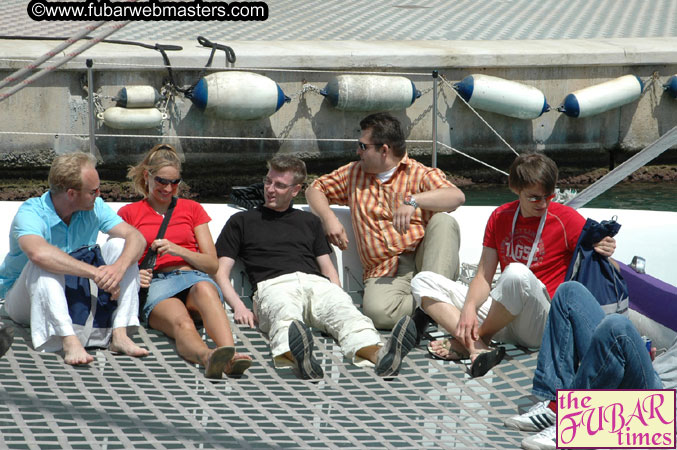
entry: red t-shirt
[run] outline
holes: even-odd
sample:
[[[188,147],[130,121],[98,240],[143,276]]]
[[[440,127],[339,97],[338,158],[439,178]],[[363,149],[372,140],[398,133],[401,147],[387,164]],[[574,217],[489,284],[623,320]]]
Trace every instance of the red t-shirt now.
[[[547,288],[549,294],[552,299],[557,287],[563,282],[579,236],[585,223],[585,219],[575,210],[567,206],[557,203],[551,203],[548,208],[546,220],[530,269],[534,274]],[[533,217],[525,218],[520,214],[517,220],[513,239],[514,251],[510,252],[512,224],[515,212],[519,205],[519,200],[503,205],[494,210],[489,219],[485,231],[483,245],[497,250],[501,269],[502,271],[512,262],[527,263],[540,221],[542,217]]]
[[[211,219],[201,205],[193,200],[178,199],[165,233],[164,238],[191,251],[199,251],[194,231],[197,226],[209,222]],[[146,240],[147,247],[138,263],[143,260],[149,246],[156,237],[164,217],[157,213],[150,205],[146,199],[134,203],[126,205],[119,209],[118,214],[121,218],[141,232]],[[187,264],[181,257],[166,254],[157,258],[155,269],[179,265]]]

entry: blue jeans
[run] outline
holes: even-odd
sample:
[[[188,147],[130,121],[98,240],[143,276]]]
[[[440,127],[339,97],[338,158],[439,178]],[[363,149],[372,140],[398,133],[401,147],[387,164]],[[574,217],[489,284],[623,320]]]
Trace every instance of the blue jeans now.
[[[556,389],[662,389],[662,384],[652,365],[651,358],[641,337],[627,317],[616,314],[606,316],[592,294],[579,282],[564,282],[557,290],[553,299],[546,325],[533,382],[533,393],[543,399],[556,400]]]
[[[219,295],[222,305],[224,302],[222,292],[214,280],[206,273],[196,270],[176,270],[168,272],[154,272],[150,287],[149,288],[146,302],[141,313],[141,319],[145,325],[148,323],[148,319],[153,309],[162,301],[175,296],[188,289],[199,282],[208,282],[215,286]],[[184,296],[181,301],[186,301]]]

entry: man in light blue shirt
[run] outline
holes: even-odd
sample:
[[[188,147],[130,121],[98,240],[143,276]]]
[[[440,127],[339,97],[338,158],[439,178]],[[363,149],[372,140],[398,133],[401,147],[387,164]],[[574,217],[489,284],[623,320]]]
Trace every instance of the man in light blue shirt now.
[[[93,156],[79,152],[58,156],[52,164],[48,180],[51,189],[40,197],[29,199],[20,207],[11,225],[9,253],[0,267],[0,297],[4,297],[7,314],[16,322],[30,325],[33,344],[37,350],[57,351],[63,348],[65,362],[69,364],[88,364],[94,357],[85,351],[85,346],[102,346],[110,343],[110,350],[133,356],[146,356],[148,352],[134,344],[127,334],[127,327],[138,327],[138,273],[137,262],[145,247],[145,240],[137,230],[120,219],[114,211],[99,198],[100,183]],[[112,336],[97,336],[86,326],[76,330],[70,317],[65,292],[65,274],[94,280],[99,289],[110,293],[112,299],[117,301],[112,323]],[[108,234],[112,239],[102,246],[102,255],[107,264],[97,267],[76,259],[68,254],[80,248],[95,245],[99,231]]]

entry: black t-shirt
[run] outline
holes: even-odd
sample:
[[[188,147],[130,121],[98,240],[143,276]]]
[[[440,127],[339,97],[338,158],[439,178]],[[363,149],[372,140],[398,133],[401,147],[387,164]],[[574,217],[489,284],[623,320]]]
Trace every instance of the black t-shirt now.
[[[254,209],[237,213],[230,217],[216,241],[216,246],[218,257],[238,258],[243,261],[251,283],[255,287],[258,282],[293,272],[300,272],[322,276],[315,258],[332,252],[319,219],[311,213],[289,207],[285,212],[278,212],[262,206]]]

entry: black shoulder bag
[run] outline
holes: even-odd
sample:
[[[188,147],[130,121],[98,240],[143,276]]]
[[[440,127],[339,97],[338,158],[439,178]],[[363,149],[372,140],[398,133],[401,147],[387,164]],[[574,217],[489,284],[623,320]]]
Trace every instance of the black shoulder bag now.
[[[157,235],[155,240],[163,238],[176,203],[176,197],[172,197],[172,199],[165,214]],[[149,247],[143,260],[139,265],[139,269],[152,269],[155,265],[157,257],[157,252],[150,247]],[[141,314],[146,302],[148,292],[148,288],[141,287],[139,291],[139,317]]]

